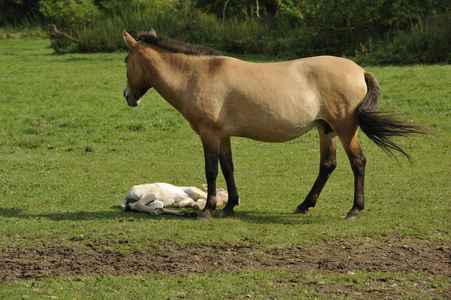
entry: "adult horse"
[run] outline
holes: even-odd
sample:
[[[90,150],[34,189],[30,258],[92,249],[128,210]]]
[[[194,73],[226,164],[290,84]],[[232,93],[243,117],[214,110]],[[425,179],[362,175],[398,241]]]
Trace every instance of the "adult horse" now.
[[[359,126],[370,139],[387,152],[398,151],[409,157],[401,148],[391,141],[389,137],[423,132],[419,126],[398,121],[377,111],[380,88],[374,77],[350,60],[328,56],[313,57],[278,63],[251,63],[229,57],[222,56],[214,50],[158,36],[154,30],[140,34],[136,40],[124,30],[123,37],[130,51],[125,60],[128,78],[124,96],[130,106],[137,106],[142,96],[152,87],[167,101],[184,116],[193,130],[199,134],[203,145],[208,193],[206,205],[198,219],[211,219],[211,213],[216,207],[216,180],[218,172],[218,159],[227,185],[229,200],[222,212],[223,217],[234,215],[234,207],[239,204],[234,178],[230,136],[239,136],[266,142],[284,142],[301,136],[314,127],[318,129],[320,140],[320,167],[319,174],[311,190],[303,202],[296,208],[295,213],[307,213],[310,207],[314,207],[320,194],[330,175],[336,167],[336,153],[337,137],[341,142],[349,159],[355,178],[354,202],[352,208],[347,214],[347,219],[360,218],[359,212],[364,209],[364,177],[366,160],[359,143],[357,133]]]

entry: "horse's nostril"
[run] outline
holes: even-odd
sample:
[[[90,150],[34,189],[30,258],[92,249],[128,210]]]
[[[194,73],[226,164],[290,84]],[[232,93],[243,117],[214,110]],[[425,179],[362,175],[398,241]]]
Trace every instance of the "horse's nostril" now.
[[[128,98],[128,85],[126,85],[125,89],[124,87],[123,95],[127,100]]]

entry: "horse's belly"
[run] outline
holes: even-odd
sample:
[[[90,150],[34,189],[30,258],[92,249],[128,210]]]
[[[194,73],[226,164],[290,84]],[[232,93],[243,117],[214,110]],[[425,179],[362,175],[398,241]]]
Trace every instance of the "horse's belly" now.
[[[223,119],[225,131],[229,131],[231,136],[239,136],[266,142],[284,142],[298,137],[304,134],[314,127],[319,111],[317,103],[313,101],[301,100],[302,106],[294,100],[290,101],[280,101],[271,105],[269,101],[257,103],[251,101],[242,103],[237,109],[227,111],[227,116]]]
[[[253,139],[266,142],[284,142],[298,137],[306,133],[315,125],[315,121],[318,117],[320,109],[320,104],[314,91],[308,88],[303,88],[301,93],[298,89],[293,83],[282,90],[272,84],[268,84],[265,88],[261,86],[255,94],[250,91],[244,90],[233,97],[228,98],[224,106],[222,118],[224,126],[227,129],[234,135]]]
[[[314,127],[314,122],[310,122],[306,124],[302,124],[290,126],[284,126],[281,124],[278,126],[271,122],[266,123],[268,124],[253,124],[243,125],[230,131],[228,135],[232,136],[236,136],[248,138],[264,142],[283,142],[291,140],[296,138],[306,133]]]

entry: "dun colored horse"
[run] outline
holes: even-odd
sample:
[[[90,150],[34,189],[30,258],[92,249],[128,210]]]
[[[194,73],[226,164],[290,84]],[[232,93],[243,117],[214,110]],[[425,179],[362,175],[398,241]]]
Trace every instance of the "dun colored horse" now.
[[[225,216],[234,216],[234,207],[240,202],[235,184],[230,137],[237,136],[267,142],[285,142],[301,136],[314,127],[318,129],[320,140],[320,166],[319,174],[310,192],[293,213],[307,213],[310,207],[314,207],[322,189],[336,166],[337,137],[341,142],[349,159],[355,178],[354,202],[352,208],[347,214],[347,219],[357,219],[364,208],[364,180],[366,160],[359,143],[357,135],[359,127],[376,144],[390,154],[395,150],[410,158],[399,146],[388,138],[395,136],[403,136],[413,133],[423,133],[421,127],[396,120],[386,114],[377,111],[380,88],[374,77],[350,60],[328,56],[313,57],[278,63],[251,63],[224,56],[211,49],[184,43],[158,35],[153,29],[148,33],[141,33],[136,40],[124,30],[123,39],[131,50],[125,59],[128,79],[124,94],[129,106],[137,106],[142,96],[152,87],[167,101],[182,114],[194,131],[198,133],[203,144],[208,192],[206,205],[198,219],[212,219],[211,213],[216,207],[216,182],[219,161],[227,186],[230,199],[220,215]]]

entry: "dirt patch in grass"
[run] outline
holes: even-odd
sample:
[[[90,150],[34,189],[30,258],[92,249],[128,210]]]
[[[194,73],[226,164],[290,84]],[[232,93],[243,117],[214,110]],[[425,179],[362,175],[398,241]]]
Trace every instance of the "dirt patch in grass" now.
[[[162,274],[174,275],[185,274],[228,274],[245,269],[274,270],[284,270],[304,274],[312,271],[322,274],[344,274],[351,275],[364,272],[372,274],[391,273],[401,273],[406,278],[419,278],[409,279],[412,289],[402,287],[400,294],[405,295],[410,290],[414,293],[436,297],[446,297],[446,286],[449,286],[451,255],[449,245],[436,242],[425,241],[410,237],[405,239],[391,237],[384,240],[369,243],[345,241],[341,242],[326,241],[312,247],[293,246],[286,248],[268,250],[258,246],[182,246],[167,242],[136,251],[115,251],[115,245],[94,245],[90,242],[77,241],[71,246],[49,245],[38,245],[32,248],[20,249],[7,248],[1,251],[0,262],[0,282],[19,280],[37,280],[49,277],[62,276],[87,276],[99,274],[120,276],[129,275]],[[327,284],[318,280],[308,280],[304,282],[299,282],[280,282],[276,284],[303,284],[324,295],[332,294],[359,298],[362,289],[355,289],[355,282],[339,284]],[[375,295],[386,292],[387,287],[396,291],[396,280],[376,276],[364,290],[370,291]],[[441,286],[435,286],[424,279],[447,278],[448,282]]]

